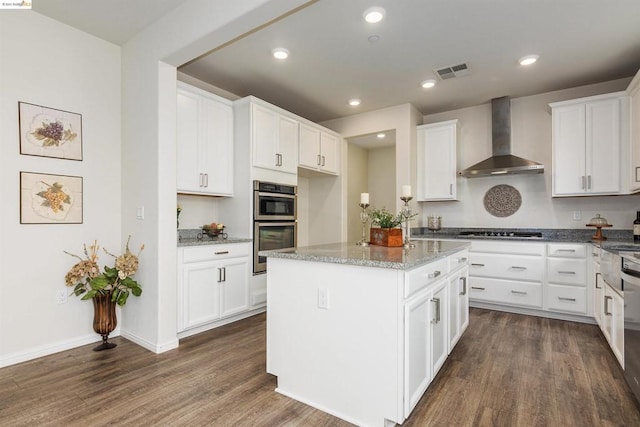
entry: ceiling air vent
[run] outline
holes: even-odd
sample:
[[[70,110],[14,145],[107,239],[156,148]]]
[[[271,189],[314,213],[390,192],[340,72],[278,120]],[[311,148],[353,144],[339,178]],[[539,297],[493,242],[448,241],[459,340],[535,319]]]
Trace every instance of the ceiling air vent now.
[[[469,74],[469,69],[466,63],[460,63],[462,64],[453,65],[436,69],[435,72],[441,80],[445,80],[453,78],[462,77]]]

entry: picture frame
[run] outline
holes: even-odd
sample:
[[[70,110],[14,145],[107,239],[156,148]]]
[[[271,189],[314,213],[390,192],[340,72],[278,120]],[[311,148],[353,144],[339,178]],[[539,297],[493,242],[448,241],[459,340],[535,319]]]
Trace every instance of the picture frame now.
[[[43,173],[20,171],[20,224],[83,224],[83,178],[79,176],[58,175]]]
[[[19,115],[19,126],[20,154],[27,155],[82,161],[82,115],[80,114],[19,101],[18,105]]]

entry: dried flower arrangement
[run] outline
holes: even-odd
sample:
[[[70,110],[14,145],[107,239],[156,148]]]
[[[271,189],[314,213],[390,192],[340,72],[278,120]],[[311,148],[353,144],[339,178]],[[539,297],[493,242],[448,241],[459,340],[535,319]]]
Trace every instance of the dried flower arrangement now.
[[[137,255],[132,254],[129,248],[130,235],[129,236],[124,254],[117,256],[103,249],[105,253],[115,258],[114,267],[105,266],[102,274],[97,262],[99,247],[96,241],[88,247],[84,245],[85,258],[66,252],[66,253],[81,260],[73,266],[65,276],[66,286],[74,286],[73,295],[82,296],[81,300],[87,300],[99,295],[111,295],[111,300],[121,306],[125,305],[130,293],[136,296],[140,296],[142,292],[140,285],[131,277],[137,272],[140,252],[145,248],[143,244]]]

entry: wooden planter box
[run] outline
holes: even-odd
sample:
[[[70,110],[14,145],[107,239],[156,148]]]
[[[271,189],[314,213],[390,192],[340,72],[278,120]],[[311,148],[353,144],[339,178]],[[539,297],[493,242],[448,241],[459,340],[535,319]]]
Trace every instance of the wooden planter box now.
[[[374,245],[384,246],[391,247],[399,247],[403,246],[402,229],[398,228],[370,228],[370,243]]]

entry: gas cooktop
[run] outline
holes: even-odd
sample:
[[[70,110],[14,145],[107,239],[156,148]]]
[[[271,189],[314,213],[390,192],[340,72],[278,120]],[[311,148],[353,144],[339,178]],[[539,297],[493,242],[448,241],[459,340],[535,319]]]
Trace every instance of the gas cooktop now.
[[[500,239],[542,239],[542,232],[511,231],[508,230],[504,231],[494,231],[475,230],[471,231],[463,231],[459,232],[458,237],[482,237]]]

